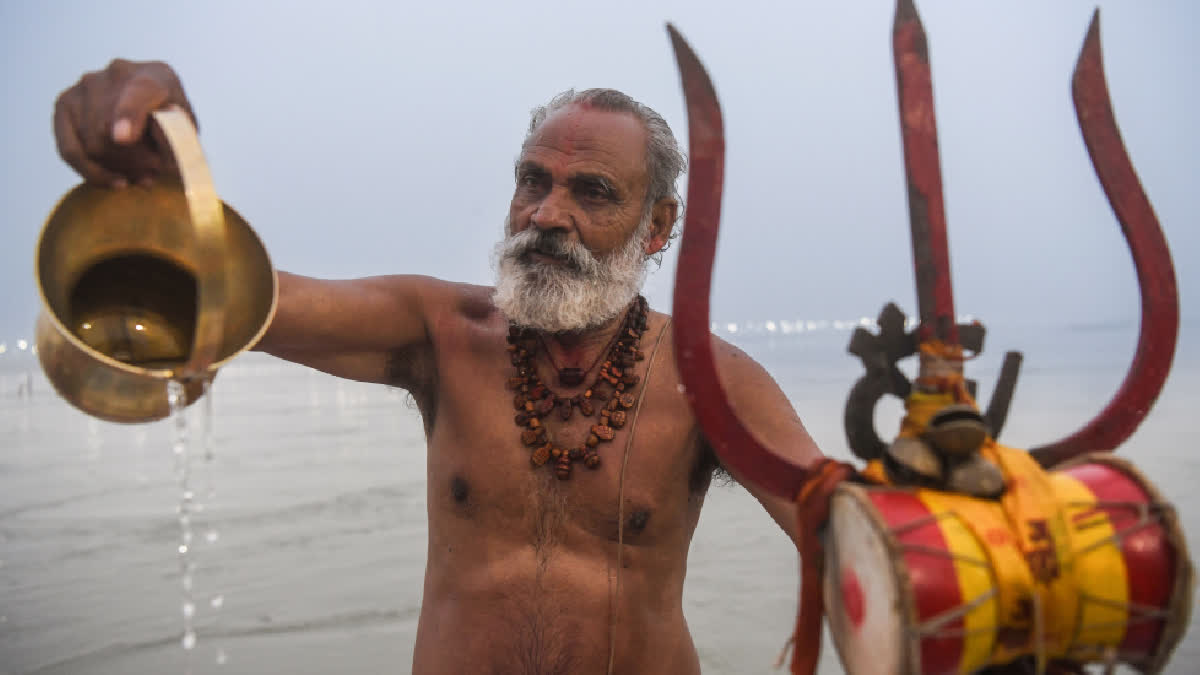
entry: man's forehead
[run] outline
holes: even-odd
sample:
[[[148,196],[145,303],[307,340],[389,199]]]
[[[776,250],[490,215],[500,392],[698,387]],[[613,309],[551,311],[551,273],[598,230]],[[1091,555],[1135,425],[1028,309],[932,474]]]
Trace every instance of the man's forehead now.
[[[551,113],[531,135],[522,152],[521,161],[550,162],[599,162],[624,170],[638,172],[645,168],[646,132],[643,123],[630,113],[603,110],[583,104],[572,104]]]

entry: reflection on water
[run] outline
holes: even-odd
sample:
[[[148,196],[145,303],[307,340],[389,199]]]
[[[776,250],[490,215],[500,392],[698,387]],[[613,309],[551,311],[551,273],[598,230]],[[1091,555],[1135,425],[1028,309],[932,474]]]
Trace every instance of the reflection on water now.
[[[134,426],[94,423],[56,398],[43,378],[35,376],[32,398],[14,394],[29,370],[0,363],[0,625],[0,671],[8,675],[151,675],[191,673],[371,674],[408,672],[420,604],[427,546],[424,439],[420,419],[402,391],[344,381],[253,353],[224,369],[213,385],[216,394],[187,412],[194,453],[187,485],[178,480],[175,420]],[[797,569],[794,548],[744,489],[716,486],[708,496],[690,554],[683,606],[707,675],[767,674],[795,620]],[[1007,442],[1023,447],[1064,436],[1097,411],[1117,387],[1132,354],[1135,333],[1071,332],[1058,346],[1040,329],[1027,335],[995,330],[988,338],[997,349],[968,365],[985,395],[993,383],[1003,349],[1025,349],[1026,361],[1005,432]],[[1193,551],[1200,551],[1200,457],[1193,452],[1200,435],[1192,421],[1200,394],[1200,343],[1185,336],[1168,386],[1146,424],[1122,450],[1177,507]],[[847,333],[775,332],[738,343],[774,375],[822,449],[848,460],[841,429],[842,404],[862,365],[844,353]],[[189,506],[193,650],[180,649],[181,580],[184,506]],[[1200,634],[1194,624],[1167,672],[1187,674],[1200,658]],[[821,673],[841,673],[831,642],[825,641]]]
[[[182,364],[190,353],[196,314],[197,289],[194,277],[174,263],[147,254],[129,254],[101,261],[84,272],[72,288],[68,303],[68,317],[64,319],[69,328],[88,346],[119,361],[149,368],[162,368]]]

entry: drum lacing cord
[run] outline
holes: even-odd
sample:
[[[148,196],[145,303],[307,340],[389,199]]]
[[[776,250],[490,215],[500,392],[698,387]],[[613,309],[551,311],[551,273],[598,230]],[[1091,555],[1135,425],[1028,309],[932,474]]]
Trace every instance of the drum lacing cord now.
[[[797,544],[801,558],[801,576],[799,605],[796,628],[780,656],[777,666],[782,664],[790,646],[792,650],[791,674],[796,675],[810,675],[814,673],[819,659],[822,620],[824,616],[822,582],[824,575],[824,553],[820,534],[829,517],[830,501],[837,486],[848,479],[860,475],[853,465],[826,457],[809,467],[808,475],[798,490],[794,500],[797,506]]]
[[[668,316],[656,339],[648,359],[646,371],[643,377],[643,384],[631,416],[619,475],[618,494],[618,535],[615,579],[610,597],[609,651],[607,674],[612,675],[615,662],[616,629],[618,618],[618,610],[620,599],[620,587],[623,551],[624,517],[624,491],[626,470],[631,453],[632,445],[643,400],[650,387],[650,378],[660,344],[673,320]]]
[[[1067,506],[1091,508],[1125,508],[1136,511],[1138,517],[1136,522],[1075,552],[1076,557],[1082,555],[1107,545],[1119,546],[1126,536],[1150,526],[1164,523],[1164,517],[1169,516],[1174,517],[1175,510],[1172,504],[1157,501],[1143,502],[1100,500],[1101,501],[1069,502]]]

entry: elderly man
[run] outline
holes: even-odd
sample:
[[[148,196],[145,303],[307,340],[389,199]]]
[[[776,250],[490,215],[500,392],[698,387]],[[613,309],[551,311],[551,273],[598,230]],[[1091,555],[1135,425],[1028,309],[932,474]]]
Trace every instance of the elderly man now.
[[[681,609],[688,548],[717,458],[706,443],[680,389],[667,315],[649,310],[639,293],[648,259],[665,249],[681,209],[674,185],[685,163],[672,132],[659,114],[616,90],[566,92],[534,112],[517,164],[504,240],[497,245],[498,276],[494,289],[406,275],[331,282],[281,273],[278,313],[259,347],[269,353],[346,378],[404,387],[417,401],[427,434],[429,535],[424,597],[413,660],[414,673],[699,673],[699,661]],[[191,110],[176,75],[164,64],[117,61],[103,71],[87,74],[56,102],[55,130],[61,154],[87,181],[130,190],[172,170],[147,116],[154,109],[175,104]],[[804,465],[821,455],[774,380],[746,355],[713,337],[724,385],[739,414],[765,443]],[[781,527],[795,539],[793,506],[747,485]]]

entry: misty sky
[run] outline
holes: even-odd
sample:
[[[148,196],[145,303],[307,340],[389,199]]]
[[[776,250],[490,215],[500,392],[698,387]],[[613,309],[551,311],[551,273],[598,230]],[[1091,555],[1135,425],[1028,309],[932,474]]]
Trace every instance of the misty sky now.
[[[38,306],[31,267],[37,231],[57,198],[78,180],[55,154],[50,121],[54,96],[88,70],[101,68],[113,57],[166,60],[178,70],[197,112],[218,191],[257,228],[279,268],[327,278],[405,272],[485,284],[512,186],[511,170],[531,107],[568,87],[614,86],[658,109],[686,140],[682,98],[663,22],[676,22],[712,73],[725,112],[728,152],[724,215],[713,302],[714,320],[873,317],[888,299],[915,313],[890,37],[892,0],[757,2],[530,2],[513,9],[496,2],[26,2],[0,1],[0,142],[5,158],[0,168],[0,343],[30,336]],[[1137,318],[1136,282],[1125,243],[1090,167],[1069,99],[1069,77],[1095,2],[924,0],[919,6],[930,38],[957,308],[988,320],[1122,321]],[[1200,95],[1200,2],[1100,2],[1107,74],[1121,130],[1174,252],[1185,320],[1197,314],[1187,300],[1199,293],[1198,244],[1200,133],[1195,122]],[[649,280],[648,295],[655,308],[669,310],[675,254]]]

